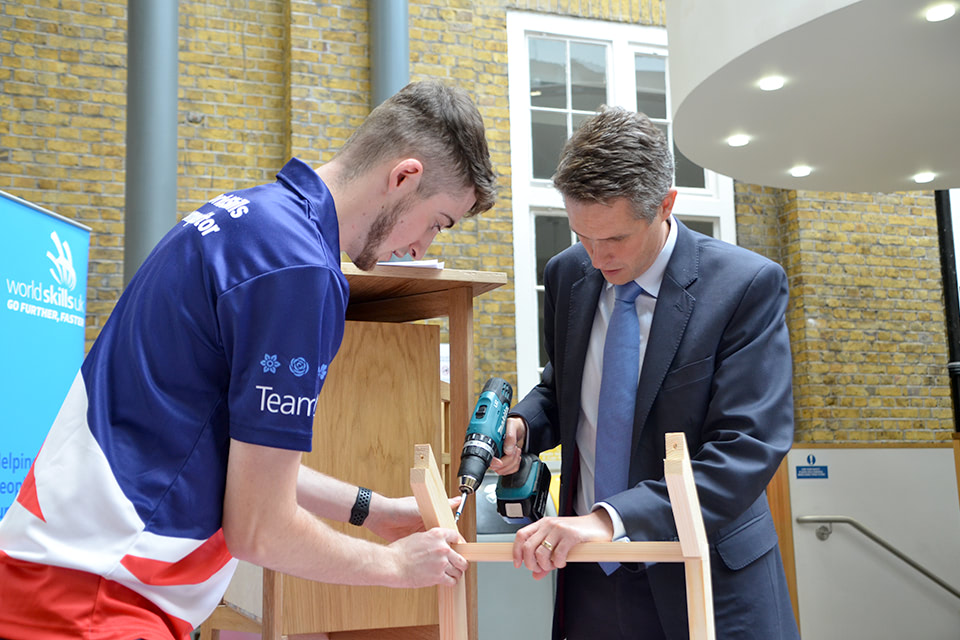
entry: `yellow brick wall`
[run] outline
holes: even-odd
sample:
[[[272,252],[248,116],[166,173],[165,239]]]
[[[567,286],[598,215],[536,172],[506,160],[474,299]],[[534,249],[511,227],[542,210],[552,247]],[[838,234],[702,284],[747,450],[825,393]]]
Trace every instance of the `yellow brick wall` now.
[[[0,3],[0,189],[40,205],[92,228],[87,298],[87,338],[91,341],[112,309],[122,283],[126,80],[126,0],[103,0],[98,2],[22,0]]]
[[[952,419],[934,210],[931,193],[863,194],[798,192],[735,184],[738,242],[785,265],[793,297],[787,314],[793,343],[798,442],[947,440]],[[327,160],[371,109],[367,0],[180,0],[178,208],[170,222],[222,190],[269,181],[291,154],[317,165]],[[126,77],[126,0],[23,0],[0,3],[0,187],[92,227],[87,326],[88,341],[93,339],[111,311],[122,286]],[[440,78],[463,86],[475,96],[488,127],[488,138],[501,189],[496,208],[441,235],[429,254],[458,269],[504,271],[513,283],[513,245],[507,81],[506,10],[516,10],[663,26],[666,14],[661,0],[410,0],[410,78]],[[476,387],[489,375],[504,375],[515,384],[514,289],[511,284],[475,300]]]
[[[292,154],[316,166],[329,159],[370,112],[368,18],[366,0],[342,0],[318,3],[311,0],[288,0],[291,9],[289,55],[290,75],[289,122]]]
[[[895,194],[788,192],[784,197],[783,262],[789,277],[792,301],[788,315],[794,356],[797,442],[948,441],[953,428],[949,380],[946,369],[948,359],[940,269],[935,206],[930,191]]]
[[[781,218],[785,202],[785,192],[779,189],[735,182],[734,187],[735,213],[737,237],[737,244],[748,248],[772,260],[783,263],[782,249]]]
[[[283,0],[221,0],[217,2],[179,0],[178,157],[178,212],[171,212],[171,224],[201,203],[223,191],[271,181],[287,156],[285,94],[287,85],[283,53],[286,31]]]

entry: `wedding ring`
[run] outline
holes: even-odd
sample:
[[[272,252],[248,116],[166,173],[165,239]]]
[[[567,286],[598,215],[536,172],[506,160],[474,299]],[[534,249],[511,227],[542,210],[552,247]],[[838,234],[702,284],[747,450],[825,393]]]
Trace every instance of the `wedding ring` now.
[[[553,548],[554,548],[553,544],[544,539],[541,543],[541,546],[545,547],[547,550],[552,552]]]

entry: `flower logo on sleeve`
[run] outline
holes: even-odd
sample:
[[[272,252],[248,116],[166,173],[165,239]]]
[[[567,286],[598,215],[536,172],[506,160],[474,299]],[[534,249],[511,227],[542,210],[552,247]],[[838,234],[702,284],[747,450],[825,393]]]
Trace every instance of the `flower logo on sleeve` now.
[[[280,362],[277,358],[277,355],[273,355],[265,354],[264,359],[259,362],[263,367],[263,373],[276,373],[276,369],[280,366]]]
[[[301,377],[309,371],[309,365],[303,357],[299,357],[292,359],[289,365],[290,370],[296,377]]]
[[[319,379],[324,380],[327,374],[328,366],[327,364],[323,364],[320,368],[319,373]]]

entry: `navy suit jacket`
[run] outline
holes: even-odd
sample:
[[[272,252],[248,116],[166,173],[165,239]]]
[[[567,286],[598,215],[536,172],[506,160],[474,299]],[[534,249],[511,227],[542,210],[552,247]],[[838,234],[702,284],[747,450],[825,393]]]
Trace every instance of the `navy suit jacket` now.
[[[718,637],[792,638],[797,635],[765,489],[793,440],[792,365],[785,315],[788,297],[786,274],[779,265],[752,252],[691,231],[679,222],[677,243],[666,269],[656,304],[637,391],[628,490],[607,499],[620,515],[630,540],[678,540],[664,476],[665,433],[682,431],[686,437],[713,561],[712,569]],[[596,308],[605,281],[579,242],[550,260],[545,269],[544,337],[549,360],[540,383],[511,412],[528,422],[527,450],[542,451],[562,443],[560,514],[571,515],[578,478],[576,431],[580,414],[583,368]],[[670,640],[687,636],[684,576],[682,563],[662,563],[648,566],[648,576],[663,626]],[[770,563],[775,580],[755,580],[755,572],[740,571],[759,561]],[[748,612],[750,632],[745,634],[743,603],[760,602],[770,613]]]

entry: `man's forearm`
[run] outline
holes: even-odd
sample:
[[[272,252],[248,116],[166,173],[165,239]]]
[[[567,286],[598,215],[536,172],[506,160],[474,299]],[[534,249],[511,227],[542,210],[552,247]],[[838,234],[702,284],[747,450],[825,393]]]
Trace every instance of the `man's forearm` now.
[[[246,561],[287,574],[317,581],[343,584],[400,586],[403,580],[394,550],[389,547],[339,533],[312,515],[303,507],[298,507],[288,519],[262,524],[242,541],[232,540],[228,533],[228,547],[235,556]],[[225,521],[225,534],[230,530]]]
[[[355,585],[380,585],[398,587],[415,587],[454,583],[466,568],[466,561],[448,546],[460,537],[455,531],[439,529],[398,539],[389,545],[381,545],[340,533],[321,521],[299,502],[303,480],[303,499],[320,514],[333,519],[346,519],[355,498],[356,487],[302,468],[299,452],[254,445],[234,440],[231,444],[223,511],[223,531],[228,550],[236,557],[268,568],[313,580]]]
[[[357,487],[353,485],[324,474],[301,464],[297,480],[297,503],[311,513],[320,517],[342,522],[349,521],[352,508],[357,496]]]

